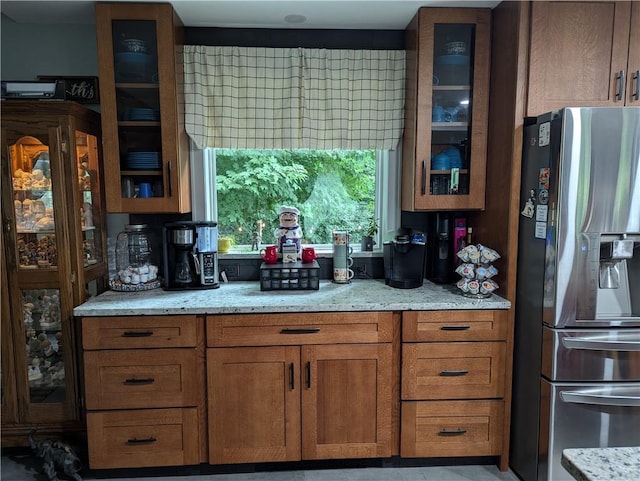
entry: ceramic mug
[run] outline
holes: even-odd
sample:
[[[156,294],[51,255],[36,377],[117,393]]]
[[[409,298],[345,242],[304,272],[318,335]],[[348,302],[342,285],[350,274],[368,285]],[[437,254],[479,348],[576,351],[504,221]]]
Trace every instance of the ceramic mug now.
[[[458,108],[456,107],[449,107],[445,109],[444,110],[444,121],[447,122],[456,122],[457,120]]]
[[[220,237],[218,240],[218,252],[221,253],[227,253],[229,250],[231,246],[231,238],[225,237]]]
[[[432,121],[435,122],[444,122],[445,120],[445,111],[444,107],[437,105],[433,107],[432,112]]]
[[[307,247],[303,248],[301,257],[303,263],[309,263],[314,262],[312,261],[316,259],[316,253],[314,248],[312,247]]]
[[[260,250],[260,254],[262,258],[265,262],[269,264],[273,264],[277,263],[278,259],[278,245],[270,245]]]
[[[332,234],[333,240],[333,244],[336,245],[348,245],[349,239],[349,235],[348,231],[344,230],[333,230]]]
[[[333,271],[334,282],[339,283],[348,283],[354,276],[354,270],[347,268],[334,268]]]

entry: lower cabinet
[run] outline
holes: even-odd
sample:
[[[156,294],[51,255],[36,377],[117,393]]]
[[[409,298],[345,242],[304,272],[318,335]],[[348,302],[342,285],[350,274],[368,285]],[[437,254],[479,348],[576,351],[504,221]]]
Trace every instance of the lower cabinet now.
[[[190,316],[147,316],[91,317],[82,319],[83,373],[90,469],[174,466],[204,463],[215,464],[252,463],[326,459],[408,457],[465,457],[502,455],[504,450],[507,311],[489,310],[303,313]]]
[[[88,443],[89,467],[93,469],[171,466],[195,464],[205,461],[203,444],[205,416],[204,409],[204,321],[193,316],[133,316],[129,317],[99,317],[82,319],[84,385]]]
[[[402,332],[401,399],[401,431],[400,454],[404,457],[457,457],[502,455],[503,447],[507,317],[507,311],[480,310],[462,311],[403,312]]]
[[[330,459],[388,457],[392,455],[393,440],[392,419],[392,313],[344,313],[220,316],[208,316],[207,321],[207,374],[209,433],[209,462],[213,464]]]

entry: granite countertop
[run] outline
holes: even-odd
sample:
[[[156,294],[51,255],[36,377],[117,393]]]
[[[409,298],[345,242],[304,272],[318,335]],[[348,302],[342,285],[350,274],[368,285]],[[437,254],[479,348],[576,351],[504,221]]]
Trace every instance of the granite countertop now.
[[[613,447],[611,448],[575,448],[563,450],[561,464],[577,481],[626,481],[640,479],[640,447]]]
[[[74,309],[74,316],[87,316],[205,314],[266,313],[275,313],[287,311],[300,312],[363,311],[453,310],[470,309],[508,309],[511,305],[509,301],[494,294],[489,299],[474,299],[463,297],[458,289],[449,285],[437,285],[425,280],[423,287],[411,289],[399,289],[388,286],[381,280],[354,280],[347,284],[337,284],[328,280],[320,281],[320,290],[276,291],[260,291],[260,282],[232,282],[223,284],[217,289],[181,291],[166,291],[160,288],[141,292],[122,292],[108,291],[87,301]]]

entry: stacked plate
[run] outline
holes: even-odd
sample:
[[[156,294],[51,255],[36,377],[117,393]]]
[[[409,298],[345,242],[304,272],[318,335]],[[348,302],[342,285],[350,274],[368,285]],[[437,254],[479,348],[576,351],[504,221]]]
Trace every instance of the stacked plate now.
[[[147,108],[132,108],[126,111],[125,110],[123,117],[125,118],[122,120],[137,121],[159,121],[159,110]]]
[[[160,155],[159,152],[135,151],[131,151],[126,154],[125,160],[126,168],[134,170],[153,170],[160,169],[161,165]]]

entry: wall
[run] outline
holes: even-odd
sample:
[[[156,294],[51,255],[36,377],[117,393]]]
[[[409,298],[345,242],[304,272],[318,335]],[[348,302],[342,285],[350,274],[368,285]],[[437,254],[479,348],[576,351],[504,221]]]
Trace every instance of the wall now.
[[[3,15],[1,19],[1,68],[0,73],[2,80],[36,80],[38,75],[80,76],[98,76],[96,29],[94,25],[59,25],[17,24],[7,17]]]

